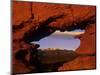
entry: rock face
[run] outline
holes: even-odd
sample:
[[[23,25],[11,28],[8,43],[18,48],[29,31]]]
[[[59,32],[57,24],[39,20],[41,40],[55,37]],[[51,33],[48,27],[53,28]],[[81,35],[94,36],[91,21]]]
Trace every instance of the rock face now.
[[[63,66],[59,67],[58,71],[66,71],[67,69],[67,71],[80,70],[86,70],[95,69],[96,67],[96,63],[95,59],[96,61],[95,56],[80,56],[78,57],[72,61],[68,62],[69,63],[64,63]]]
[[[77,53],[84,54],[95,54],[96,52],[96,25],[95,24],[91,24],[91,25],[86,27],[86,29],[85,33],[81,36],[79,36],[81,41],[81,45],[80,46],[76,51]]]
[[[61,67],[57,70],[59,71],[70,70],[68,71],[73,70],[80,70],[91,69],[95,69],[96,67],[96,26],[94,22],[94,24],[90,24],[92,25],[86,27],[85,32],[84,34],[80,36],[76,36],[77,39],[78,37],[81,41],[80,47],[76,50],[76,53],[81,55],[72,61],[67,63],[66,63]]]
[[[13,44],[13,48],[12,52],[13,54],[13,73],[25,73],[36,72],[40,72],[38,68],[42,65],[38,65],[36,64],[40,62],[37,57],[41,57],[43,56],[38,56],[38,49],[39,45],[37,44],[31,44],[30,42],[34,41],[38,41],[43,38],[50,35],[52,33],[56,30],[65,31],[65,30],[70,31],[76,29],[85,29],[85,34],[84,34],[75,38],[80,38],[81,42],[81,43],[80,47],[76,50],[75,54],[81,56],[76,58],[76,55],[74,59],[68,62],[63,62],[62,64],[64,63],[64,65],[59,68],[60,67],[57,67],[58,71],[70,70],[87,69],[91,69],[95,68],[95,53],[96,53],[95,46],[96,37],[95,36],[96,32],[95,28],[96,22],[95,24],[96,12],[96,7],[94,6],[73,5],[67,4],[55,4],[45,3],[27,2],[13,1],[12,4],[12,26]],[[62,60],[58,62],[57,62],[58,65]],[[89,63],[91,59],[91,63],[89,65]],[[53,64],[56,62],[54,61],[52,64]],[[48,55],[50,54],[48,53],[47,53]],[[84,62],[87,61],[87,63]],[[80,63],[83,62],[82,64]],[[56,70],[51,70],[54,71]],[[58,59],[56,60],[58,61]],[[92,62],[93,60],[94,62]],[[83,65],[85,66],[82,66]]]
[[[74,51],[60,50],[51,50],[41,51],[41,49],[38,53],[38,57],[39,61],[43,64],[54,64],[59,63],[66,62],[70,61],[74,59],[78,56]],[[67,57],[69,58],[66,58]]]

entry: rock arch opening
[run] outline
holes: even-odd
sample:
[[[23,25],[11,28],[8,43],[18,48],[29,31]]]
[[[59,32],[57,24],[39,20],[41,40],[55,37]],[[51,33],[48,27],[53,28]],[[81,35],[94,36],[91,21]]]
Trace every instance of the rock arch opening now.
[[[41,39],[42,40],[36,41],[32,41],[31,43],[39,44],[40,45],[39,49],[44,50],[58,50],[56,49],[65,50],[71,50],[75,51],[80,45],[80,41],[81,43],[80,39],[74,37],[85,33],[85,30],[81,29],[75,29],[71,31],[66,31],[62,32],[58,30],[57,30],[50,35]]]

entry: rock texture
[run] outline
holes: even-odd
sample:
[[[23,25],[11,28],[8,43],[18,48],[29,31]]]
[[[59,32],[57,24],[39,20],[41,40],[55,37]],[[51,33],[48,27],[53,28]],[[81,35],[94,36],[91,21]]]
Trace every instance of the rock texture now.
[[[76,58],[78,56],[74,51],[60,50],[51,50],[41,51],[41,49],[38,53],[38,57],[39,61],[43,64],[54,64],[63,62],[67,62],[72,60]],[[67,57],[69,58],[66,58]]]
[[[73,5],[65,4],[55,4],[45,3],[27,2],[13,1],[12,4],[12,29],[13,49],[12,53],[13,61],[13,73],[23,73],[40,72],[38,68],[42,65],[37,65],[37,63],[41,64],[37,57],[38,57],[38,49],[39,45],[35,44],[31,44],[30,42],[34,41],[38,41],[43,38],[50,35],[52,33],[56,30],[65,31],[65,30],[70,31],[76,29],[84,29],[86,30],[84,35],[78,36],[75,38],[80,38],[81,42],[81,43],[80,47],[76,50],[75,54],[81,56],[79,58],[77,55],[77,59],[76,57],[72,60],[68,62],[65,62],[63,66],[62,65],[59,69],[58,65],[56,69],[51,71],[59,71],[70,70],[87,69],[91,69],[95,68],[95,55],[96,51],[95,44],[96,39],[95,36],[95,28],[96,22],[95,24],[96,12],[96,7],[94,6]],[[53,64],[56,62],[54,61],[52,64]],[[60,61],[56,63],[59,64]],[[90,60],[92,62],[89,64]],[[82,64],[80,63],[83,62]],[[41,57],[40,55],[39,57]],[[85,62],[86,60],[86,64]],[[51,70],[50,68],[49,70]]]
[[[75,59],[74,60],[67,63],[64,63],[63,66],[59,67],[58,71],[66,71],[67,69],[67,71],[80,70],[86,70],[95,69],[96,67],[96,60],[95,56],[91,56],[87,55],[89,56],[80,56]]]
[[[76,51],[77,53],[84,54],[95,54],[96,52],[96,27],[95,22],[94,24],[90,24],[90,26],[87,26],[85,30],[86,30],[84,34],[81,36],[77,36],[79,37],[81,41],[81,45],[80,46]]]

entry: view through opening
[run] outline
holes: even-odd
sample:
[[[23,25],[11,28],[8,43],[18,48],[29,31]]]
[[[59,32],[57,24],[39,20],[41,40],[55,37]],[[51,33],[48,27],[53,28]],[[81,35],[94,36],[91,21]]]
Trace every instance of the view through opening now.
[[[75,30],[69,32],[69,31],[62,32],[58,31],[56,31],[49,36],[44,38],[39,41],[33,42],[31,43],[35,43],[40,45],[39,49],[43,49],[41,50],[48,49],[62,49],[60,50],[64,49],[67,50],[71,50],[75,51],[80,45],[80,39],[74,37],[81,34],[84,34],[85,30],[77,29]]]

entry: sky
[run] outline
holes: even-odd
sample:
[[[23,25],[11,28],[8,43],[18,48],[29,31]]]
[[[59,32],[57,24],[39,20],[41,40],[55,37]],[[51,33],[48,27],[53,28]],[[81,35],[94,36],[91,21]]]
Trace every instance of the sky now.
[[[40,44],[39,50],[40,49],[53,48],[57,48],[61,49],[72,50],[74,51],[75,50],[79,47],[81,42],[80,41],[78,38],[73,38],[77,35],[84,34],[85,31],[84,30],[76,29],[78,30],[69,31],[71,32],[66,31],[64,32],[56,31],[52,34],[51,35],[40,40],[41,41],[34,42],[32,43]]]

